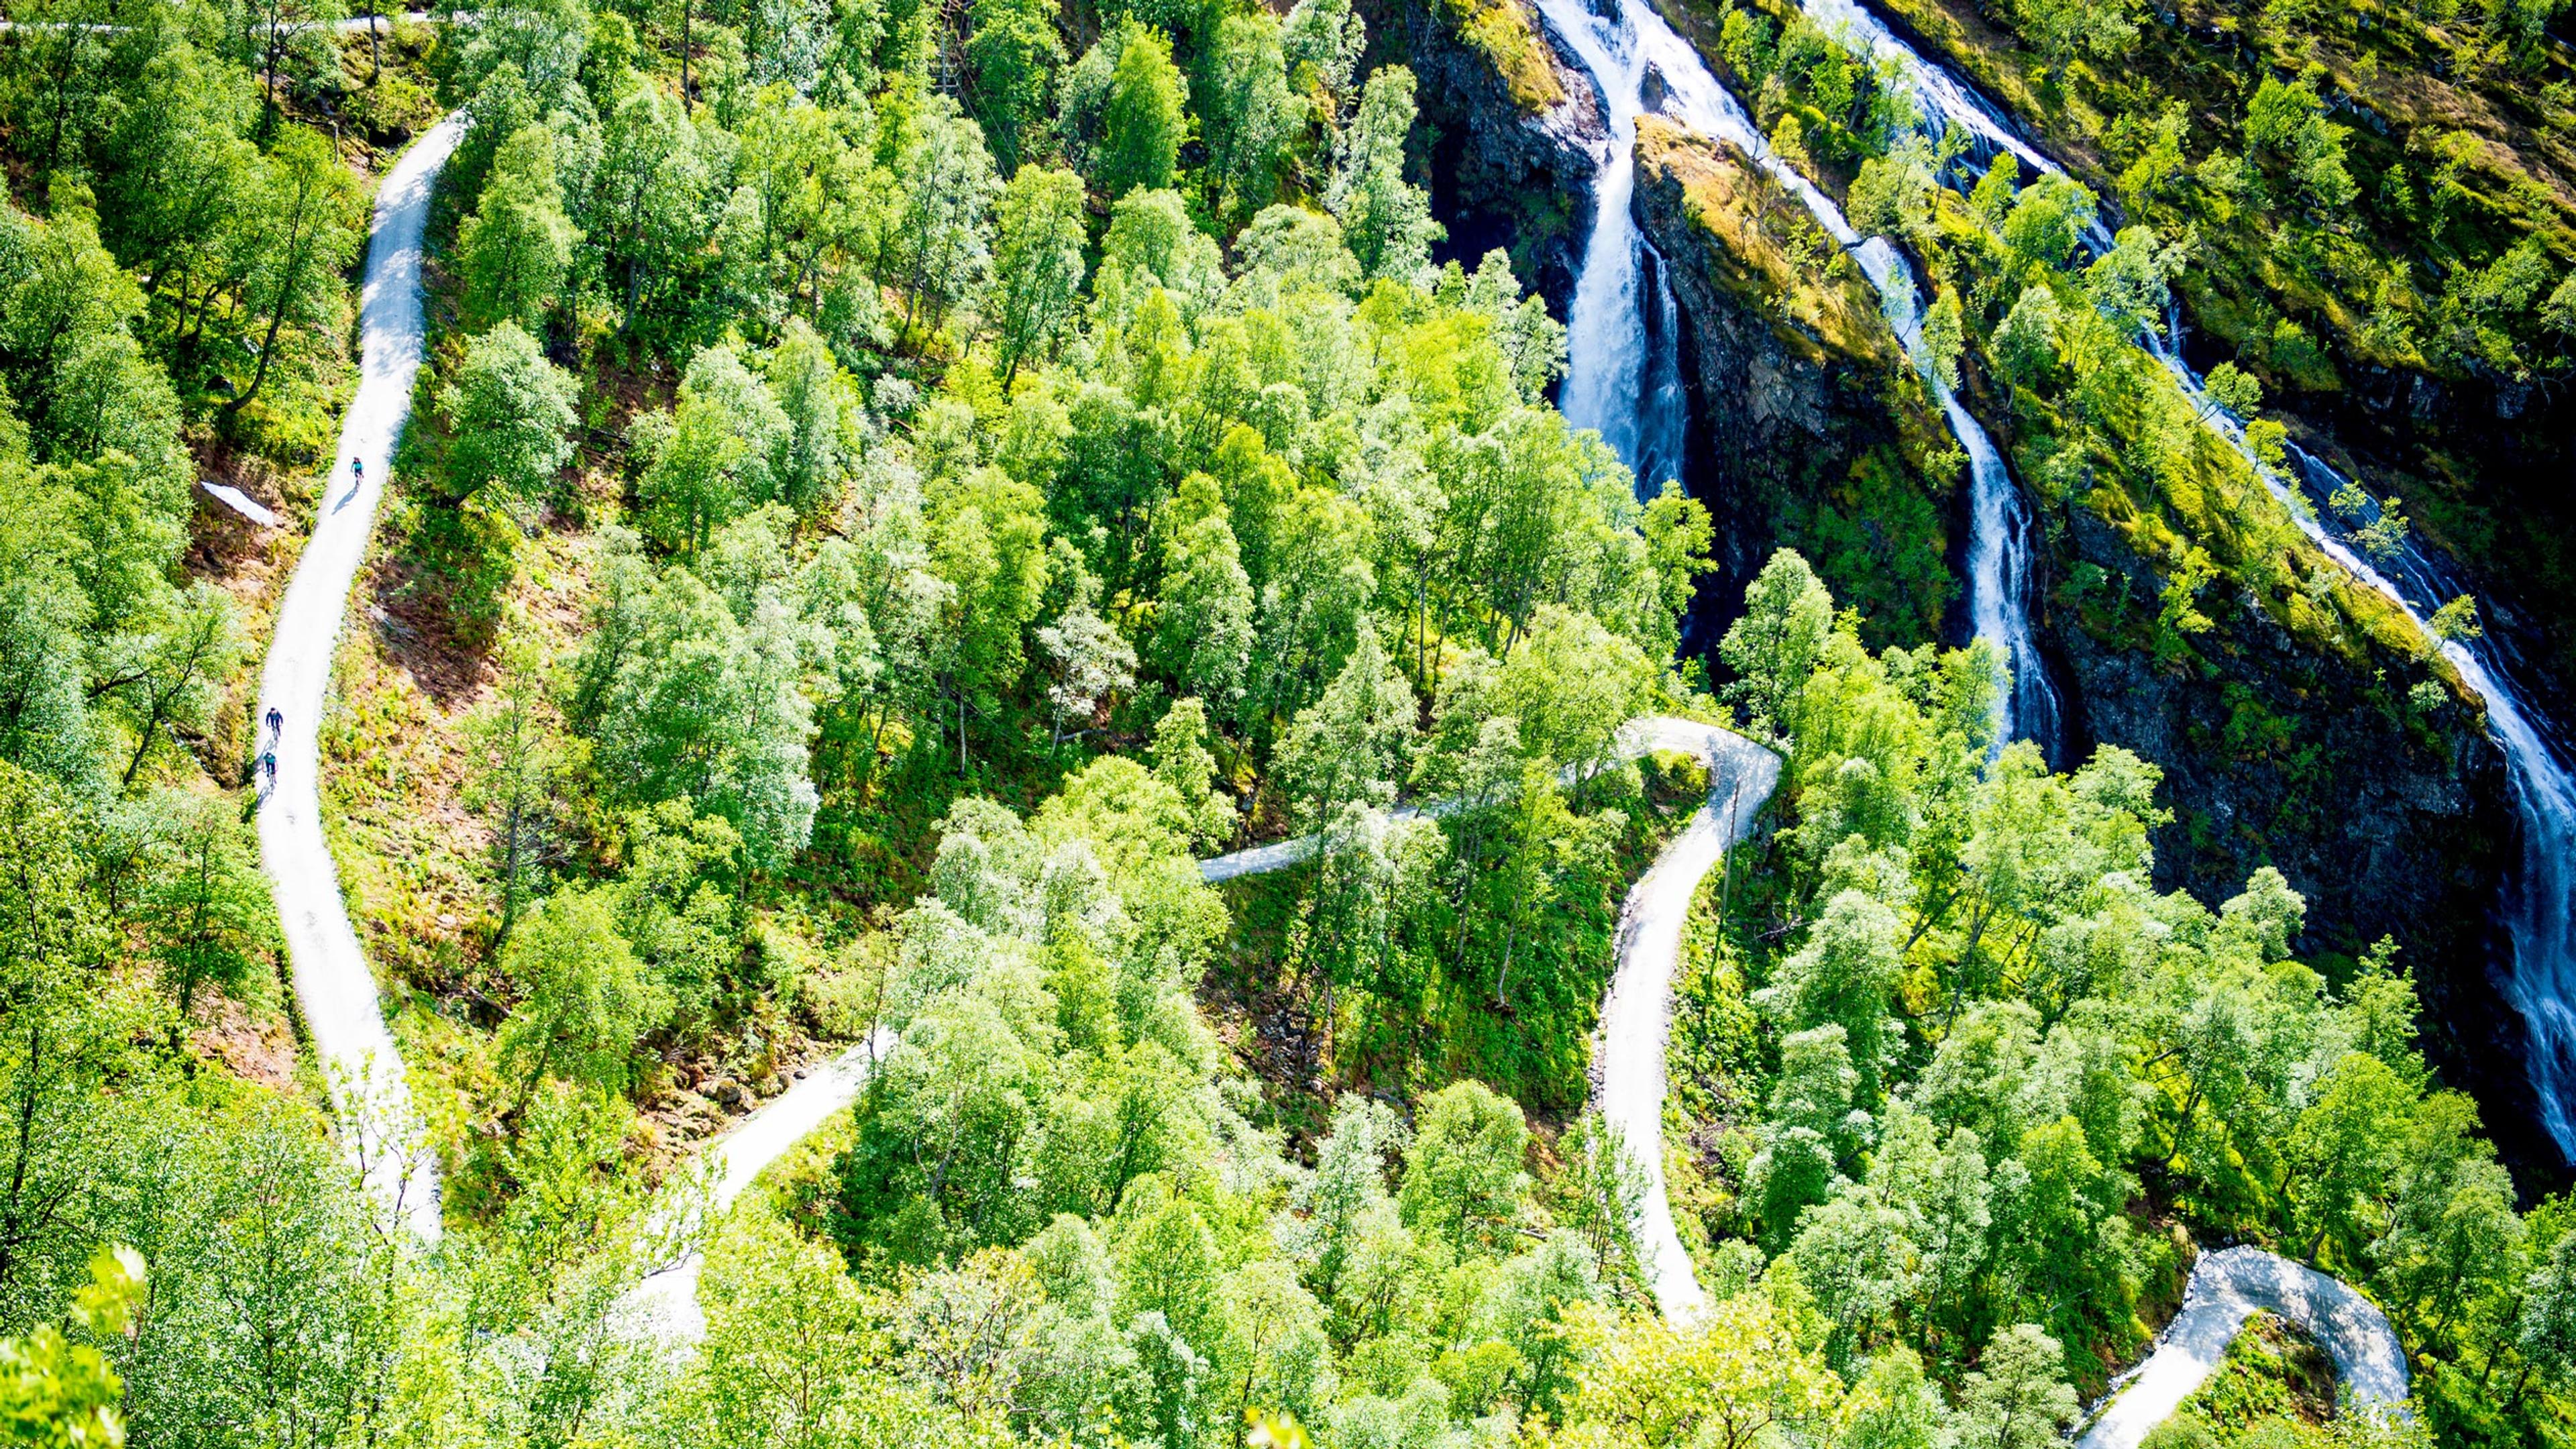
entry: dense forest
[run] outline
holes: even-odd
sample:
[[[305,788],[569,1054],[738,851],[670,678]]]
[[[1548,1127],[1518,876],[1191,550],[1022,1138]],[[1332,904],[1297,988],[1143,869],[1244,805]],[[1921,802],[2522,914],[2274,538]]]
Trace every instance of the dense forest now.
[[[316,0],[42,0],[0,43],[0,1422],[40,1446],[1319,1445],[1326,1449],[2037,1449],[2085,1430],[2230,1247],[2317,1270],[2398,1345],[2399,1402],[2364,1401],[2337,1326],[2261,1314],[2145,1441],[2156,1449],[2555,1446],[2576,1435],[2576,1221],[2516,1060],[2483,1060],[2464,1021],[2513,1014],[2466,959],[2515,854],[2477,679],[2446,651],[2494,626],[2566,671],[2565,501],[2513,521],[2568,448],[2558,395],[2576,338],[2570,87],[2551,0],[2365,5],[1888,0],[1893,22],[1992,92],[2065,172],[1927,125],[1920,95],[1860,33],[1781,0],[1674,1],[1667,13],[1757,127],[1751,148],[1650,112],[1609,128],[1573,43],[1522,1],[520,0],[397,16]],[[1632,142],[1638,227],[1695,413],[1669,478],[1565,411],[1592,173]],[[1999,471],[2032,505],[2050,652],[2077,724],[2048,742],[2008,731],[2009,654],[1967,620],[1969,434],[1944,409],[1995,427]],[[334,887],[400,1076],[335,1057],[278,844],[289,736],[313,740]],[[1603,1004],[1655,890],[1682,903],[1659,1142],[1632,1142],[1597,1099]],[[419,271],[427,339],[400,439],[362,431],[396,159],[442,144]],[[289,581],[344,527],[367,542],[319,719],[271,714]],[[1726,755],[1645,747],[1644,720],[1743,737],[1780,765],[1703,879],[1669,872],[1740,782]],[[2424,532],[2477,581],[2419,623],[2342,561],[2396,558]],[[2495,430],[2428,403],[2401,426],[2351,398],[2397,377],[2514,406]],[[2312,509],[2280,482],[2298,447],[2407,481]],[[2410,809],[2469,824],[2371,836],[2357,778],[2402,772]],[[1905,274],[1906,312],[1819,219],[1836,207]],[[838,1081],[849,1096],[754,1160],[744,1143]],[[1678,1311],[1657,1242],[1675,1235],[1703,1311]],[[2276,70],[2236,96],[2211,46]]]

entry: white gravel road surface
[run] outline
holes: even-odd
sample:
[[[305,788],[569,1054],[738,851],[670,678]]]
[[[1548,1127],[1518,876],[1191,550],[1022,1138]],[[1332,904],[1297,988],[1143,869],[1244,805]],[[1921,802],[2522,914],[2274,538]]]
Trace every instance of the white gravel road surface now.
[[[1771,751],[1720,727],[1666,717],[1633,721],[1629,735],[1638,748],[1688,752],[1710,767],[1710,798],[1628,894],[1619,928],[1614,975],[1600,1015],[1594,1065],[1594,1103],[1648,1179],[1635,1226],[1636,1244],[1660,1310],[1670,1320],[1687,1323],[1706,1310],[1706,1299],[1672,1220],[1663,1169],[1662,1122],[1672,986],[1691,902],[1703,878],[1748,831],[1778,782],[1782,761]]]
[[[2402,1346],[2384,1314],[2357,1291],[2333,1277],[2256,1247],[2240,1246],[2203,1254],[2194,1266],[2182,1308],[2160,1336],[2155,1351],[2127,1379],[2105,1411],[2083,1433],[2077,1449],[2134,1449],[2212,1374],[2231,1343],[2255,1311],[2271,1311],[2303,1328],[2333,1359],[2352,1408],[2381,1411],[2406,1399],[2411,1381]]]
[[[729,1208],[766,1168],[854,1101],[875,1061],[895,1046],[894,1034],[880,1029],[874,1036],[813,1070],[704,1149],[701,1159],[714,1167],[711,1210],[717,1215]],[[693,1248],[676,1261],[652,1271],[626,1297],[623,1304],[639,1328],[673,1345],[685,1345],[703,1338],[708,1326],[695,1294],[703,1265],[703,1253]]]
[[[441,1222],[435,1160],[418,1130],[401,1059],[385,1026],[375,978],[348,918],[320,819],[317,734],[350,592],[362,563],[392,452],[406,419],[423,346],[420,276],[421,250],[435,176],[464,131],[453,117],[419,136],[378,190],[362,295],[362,381],[345,417],[338,452],[317,507],[317,520],[282,604],[260,691],[260,717],[272,706],[284,716],[280,737],[262,744],[276,754],[276,782],[258,813],[262,855],[287,943],[298,1006],[327,1073],[348,1150],[366,1169],[370,1188],[425,1241],[436,1241]],[[351,463],[366,463],[364,484],[352,486]]]

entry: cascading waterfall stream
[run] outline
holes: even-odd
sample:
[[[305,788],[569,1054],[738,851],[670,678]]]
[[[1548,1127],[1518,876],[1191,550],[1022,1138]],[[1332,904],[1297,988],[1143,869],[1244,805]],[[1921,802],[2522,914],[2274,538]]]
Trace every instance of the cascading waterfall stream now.
[[[1575,426],[1596,429],[1648,490],[1681,473],[1686,414],[1679,373],[1678,308],[1666,278],[1663,259],[1644,240],[1632,220],[1635,123],[1642,109],[1643,69],[1634,53],[1623,56],[1605,46],[1583,52],[1606,96],[1610,137],[1595,180],[1596,215],[1587,243],[1569,318],[1569,368],[1561,396],[1561,409]]]
[[[1916,286],[1902,259],[1884,238],[1861,238],[1832,201],[1774,153],[1741,106],[1647,0],[1617,0],[1611,15],[1596,14],[1581,0],[1537,0],[1546,22],[1574,52],[1602,89],[1611,133],[1596,184],[1596,213],[1569,321],[1570,366],[1562,408],[1576,425],[1597,428],[1643,481],[1672,475],[1655,470],[1665,458],[1678,465],[1684,412],[1679,381],[1678,328],[1661,258],[1646,245],[1631,215],[1634,140],[1650,71],[1665,90],[1656,109],[1740,149],[1788,189],[1855,260],[1878,292],[1886,315],[1929,385],[1970,464],[1972,481],[1969,600],[1974,633],[2001,649],[2011,680],[2001,704],[2004,738],[2031,738],[2055,751],[2061,713],[2042,666],[2031,624],[2028,510],[1985,431],[1926,362]]]
[[[2545,1127],[2569,1161],[2576,1162],[2576,1124],[2568,1097],[2576,1088],[2576,774],[2567,737],[2535,710],[2511,643],[2493,633],[2472,641],[2437,640],[2444,655],[2486,703],[2490,727],[2506,756],[2523,835],[2523,865],[2503,914],[2514,943],[2514,964],[2505,991],[2530,1032],[2526,1063]],[[2290,478],[2262,463],[2248,444],[2241,421],[2212,402],[2180,351],[2180,318],[2170,312],[2166,333],[2141,338],[2213,428],[2243,455],[2313,543],[2358,580],[2394,602],[2431,638],[2428,615],[2447,600],[2469,591],[2449,561],[2405,538],[2374,565],[2326,529],[2322,512],[2349,481],[2324,462],[2292,446]],[[1840,27],[1884,61],[1892,61],[1912,86],[1926,134],[1937,136],[1954,123],[1975,139],[1974,166],[1979,171],[2006,151],[2039,173],[2062,174],[2062,167],[2028,144],[1995,106],[1945,68],[1924,58],[1855,0],[1801,0],[1807,16],[1828,28]],[[2098,221],[2084,239],[2097,257],[2113,243]]]

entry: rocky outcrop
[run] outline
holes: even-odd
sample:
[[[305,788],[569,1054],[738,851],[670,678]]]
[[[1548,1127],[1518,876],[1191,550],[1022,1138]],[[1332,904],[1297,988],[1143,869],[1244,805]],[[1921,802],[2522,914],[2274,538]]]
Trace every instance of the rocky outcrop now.
[[[1446,251],[1473,261],[1496,246],[1510,251],[1519,274],[1546,295],[1556,316],[1566,315],[1589,221],[1592,183],[1608,135],[1598,91],[1587,72],[1557,49],[1528,0],[1361,0],[1372,43],[1367,65],[1402,64],[1414,71],[1421,116],[1430,137],[1427,171],[1436,211],[1450,232]]]
[[[1666,270],[1682,312],[1682,354],[1693,403],[1687,484],[1716,518],[1719,574],[1698,605],[1719,621],[1732,616],[1744,587],[1775,547],[1791,544],[1807,554],[1838,598],[1859,608],[1880,642],[1917,643],[1937,636],[1955,586],[1945,557],[1958,470],[1945,463],[1949,436],[1863,277],[1798,204],[1736,150],[1650,114],[1638,123],[1635,216]]]

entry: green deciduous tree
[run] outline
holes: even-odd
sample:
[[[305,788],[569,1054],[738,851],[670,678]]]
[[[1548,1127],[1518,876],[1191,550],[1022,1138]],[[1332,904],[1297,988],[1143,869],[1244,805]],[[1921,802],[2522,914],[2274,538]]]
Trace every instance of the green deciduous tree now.
[[[360,207],[356,185],[325,138],[302,126],[289,125],[264,160],[254,194],[252,221],[240,255],[250,259],[242,312],[260,332],[252,378],[225,408],[236,413],[259,394],[277,358],[281,335],[290,322],[302,327],[328,328],[336,324],[345,293],[338,276],[358,247]]]
[[[615,1091],[626,1087],[626,1064],[643,1039],[659,1028],[669,1009],[669,997],[638,961],[620,931],[606,894],[570,887],[547,900],[521,923],[502,955],[502,968],[522,994],[501,1034],[501,1059],[519,1082],[516,1101],[524,1109],[546,1077],[556,1076]]]
[[[810,836],[817,797],[807,771],[812,705],[803,692],[803,633],[784,600],[771,590],[757,592],[742,620],[696,573],[676,565],[654,575],[632,560],[594,613],[591,639],[577,666],[571,722],[593,741],[596,768],[612,799],[635,804],[684,799],[729,821],[739,831],[753,867],[772,870],[804,845]]]
[[[1230,708],[1243,694],[1254,637],[1255,598],[1225,506],[1207,475],[1195,473],[1182,482],[1172,510],[1173,535],[1164,550],[1164,579],[1152,648],[1153,659],[1180,690]]]
[[[556,172],[556,141],[552,131],[528,125],[502,144],[476,212],[461,224],[458,241],[465,283],[465,313],[470,326],[483,327],[506,321],[532,332],[542,332],[550,315],[557,309],[580,236],[565,213]]]
[[[171,994],[183,1022],[190,1014],[200,988],[211,985],[236,993],[255,982],[276,942],[274,913],[237,812],[223,799],[174,790],[159,806],[163,812],[145,892],[144,910],[163,987]]]
[[[1296,805],[1299,819],[1310,826],[1334,819],[1348,803],[1391,804],[1396,782],[1405,777],[1415,730],[1416,701],[1409,684],[1378,641],[1375,629],[1363,622],[1355,648],[1320,700],[1301,713],[1279,750],[1277,772]]]
[[[104,661],[109,673],[91,686],[91,693],[117,704],[135,732],[135,746],[121,775],[121,784],[131,789],[147,761],[163,746],[177,743],[174,731],[200,732],[212,725],[221,687],[239,661],[241,647],[231,598],[212,584],[198,583],[178,595],[146,596],[154,614],[118,620],[128,632]]]
[[[2102,3],[2088,3],[2084,0],[2016,0],[2015,7],[2025,30],[2058,75],[2079,56],[2111,62],[2126,54],[2136,43],[2138,27],[2134,0],[2106,0]]]
[[[1184,111],[1186,89],[1183,77],[1171,59],[1169,43],[1159,32],[1134,27],[1126,31],[1117,52],[1100,113],[1100,140],[1095,163],[1088,173],[1097,189],[1113,201],[1136,189],[1158,189],[1170,186],[1189,123]]]
[[[1081,178],[1069,172],[1030,165],[1016,172],[1001,197],[994,259],[995,301],[991,308],[1004,384],[1007,388],[1025,363],[1050,363],[1076,314],[1085,271],[1083,201]]]
[[[974,73],[973,102],[1000,171],[1007,177],[1018,172],[1031,142],[1042,137],[1054,75],[1066,56],[1057,28],[1055,7],[1043,0],[975,0],[965,54]]]
[[[452,437],[448,451],[448,484],[457,500],[479,500],[530,528],[557,492],[557,476],[573,454],[576,389],[571,376],[545,358],[535,339],[513,322],[505,321],[472,339],[439,401]]]
[[[1804,558],[1785,548],[1774,554],[1748,590],[1745,613],[1729,629],[1719,648],[1720,659],[1739,677],[1728,688],[1728,697],[1746,708],[1756,728],[1782,732],[1797,727],[1797,702],[1833,628],[1833,601]]]
[[[33,1449],[118,1449],[126,1440],[120,1407],[124,1384],[97,1347],[70,1342],[61,1326],[42,1324],[24,1339],[0,1341],[0,1424],[6,1424],[11,1442]],[[75,1292],[69,1313],[70,1327],[109,1340],[126,1332],[146,1290],[146,1269],[140,1254],[121,1246],[101,1248],[90,1262],[91,1283]]]
[[[1429,264],[1429,248],[1446,233],[1430,214],[1427,193],[1406,180],[1404,148],[1416,116],[1415,81],[1409,69],[1387,65],[1370,74],[1356,115],[1344,129],[1337,145],[1333,176],[1325,195],[1326,207],[1341,221],[1348,246],[1366,276],[1412,280]]]
[[[1442,1089],[1426,1100],[1418,1119],[1398,1201],[1406,1223],[1418,1232],[1448,1243],[1458,1252],[1495,1251],[1508,1242],[1526,1206],[1530,1180],[1522,1165],[1529,1138],[1521,1107],[1476,1082],[1467,1080]]]
[[[673,412],[651,418],[640,436],[650,460],[638,487],[647,531],[667,547],[694,552],[715,531],[746,510],[779,497],[779,467],[795,429],[762,378],[747,367],[731,346],[700,348],[684,376]]]
[[[971,120],[953,113],[953,103],[934,105],[917,128],[915,143],[903,153],[896,168],[899,203],[882,255],[880,279],[896,283],[906,296],[902,339],[918,347],[937,331],[952,311],[979,296],[991,267],[988,215],[1000,186],[980,128]]]
[[[2063,1352],[2060,1343],[2032,1324],[2016,1324],[1995,1337],[1986,1348],[1980,1369],[1968,1374],[1961,1395],[1958,1422],[1960,1443],[1980,1449],[2046,1449],[2076,1417],[2078,1405],[2074,1390],[2063,1381]]]

